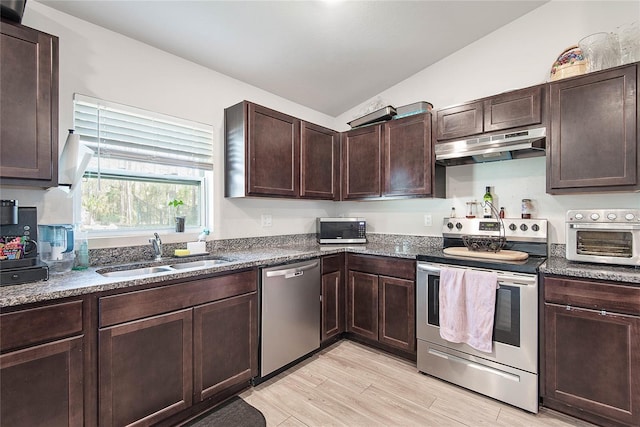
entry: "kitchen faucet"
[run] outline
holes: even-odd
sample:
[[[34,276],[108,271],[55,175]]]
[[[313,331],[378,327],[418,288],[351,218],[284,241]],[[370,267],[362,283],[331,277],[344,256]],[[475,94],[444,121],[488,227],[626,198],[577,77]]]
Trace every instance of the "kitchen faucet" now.
[[[162,242],[158,233],[154,233],[155,238],[149,240],[152,246],[154,253],[155,257],[154,260],[159,262],[162,258]]]

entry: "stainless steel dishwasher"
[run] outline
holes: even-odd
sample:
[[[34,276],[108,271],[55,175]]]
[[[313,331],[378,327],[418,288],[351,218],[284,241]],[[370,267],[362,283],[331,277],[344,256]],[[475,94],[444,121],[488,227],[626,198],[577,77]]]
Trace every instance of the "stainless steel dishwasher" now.
[[[320,263],[318,258],[306,261],[288,264],[280,266],[262,269],[261,284],[261,339],[260,362],[260,377],[264,378],[290,363],[318,349],[320,344]]]

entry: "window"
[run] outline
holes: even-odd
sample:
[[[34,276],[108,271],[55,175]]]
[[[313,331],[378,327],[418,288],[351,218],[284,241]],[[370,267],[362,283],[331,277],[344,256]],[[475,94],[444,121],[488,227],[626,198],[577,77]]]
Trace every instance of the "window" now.
[[[206,226],[210,182],[213,176],[212,151],[213,130],[211,126],[76,94],[74,98],[74,127],[82,142],[91,148],[95,153],[85,172],[81,192],[81,221],[84,228],[92,232],[119,233],[130,231],[168,230],[174,229],[176,216],[186,216],[186,227],[201,227]],[[183,200],[183,205],[175,208],[168,205],[174,199]]]

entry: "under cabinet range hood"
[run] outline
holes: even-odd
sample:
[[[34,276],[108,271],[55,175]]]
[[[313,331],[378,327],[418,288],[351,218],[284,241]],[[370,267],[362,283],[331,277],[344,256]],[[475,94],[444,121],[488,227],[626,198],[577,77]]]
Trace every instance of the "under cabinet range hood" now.
[[[545,155],[546,139],[546,128],[542,127],[500,134],[481,136],[473,138],[435,144],[435,150],[436,162],[449,166],[465,164],[505,160]]]

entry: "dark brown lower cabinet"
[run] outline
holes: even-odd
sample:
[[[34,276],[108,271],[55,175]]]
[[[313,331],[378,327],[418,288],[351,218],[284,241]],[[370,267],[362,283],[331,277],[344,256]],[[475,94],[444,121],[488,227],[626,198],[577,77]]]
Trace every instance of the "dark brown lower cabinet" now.
[[[131,425],[137,422],[153,423],[189,407],[192,402],[192,310],[187,309],[102,329],[99,333],[100,363],[99,375],[100,387],[100,425],[115,426]]]
[[[77,337],[44,344],[5,354],[0,357],[0,425],[16,427],[50,427],[83,426],[83,337]]]
[[[402,354],[411,358],[415,356],[416,347],[415,326],[415,265],[413,261],[377,256],[348,254],[347,259],[348,276],[347,285],[347,331],[357,337],[381,344],[384,348],[401,350]]]
[[[85,299],[3,309],[0,320],[0,426],[32,426],[83,426],[91,405],[91,396],[85,401],[85,385],[92,382],[85,369],[91,367],[91,361],[87,335],[90,321],[85,322]],[[93,422],[89,417],[87,424]]]
[[[132,291],[100,298],[99,335],[99,424],[104,426],[149,425],[171,420],[172,424],[220,402],[235,392],[249,386],[251,378],[257,375],[257,270],[203,278],[136,291]]]
[[[322,301],[321,324],[321,342],[325,342],[335,337],[337,337],[345,331],[345,297],[344,274],[344,254],[322,256],[322,279],[321,288]]]
[[[194,308],[194,401],[201,401],[213,396],[230,387],[243,383],[248,383],[257,373],[257,359],[258,355],[257,342],[257,295],[253,293],[207,304]]]
[[[544,303],[544,382],[543,405],[604,426],[640,426],[640,316],[610,312],[607,304],[613,304],[625,310],[633,305],[640,305],[640,288],[588,281],[547,278],[545,282],[545,299],[551,300]],[[623,293],[636,289],[635,295],[628,301]],[[578,301],[589,308],[576,307],[571,304]],[[613,298],[618,292],[621,296],[619,305]]]

